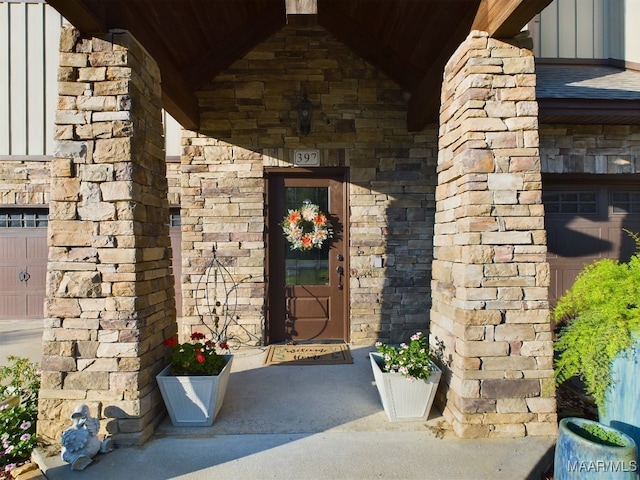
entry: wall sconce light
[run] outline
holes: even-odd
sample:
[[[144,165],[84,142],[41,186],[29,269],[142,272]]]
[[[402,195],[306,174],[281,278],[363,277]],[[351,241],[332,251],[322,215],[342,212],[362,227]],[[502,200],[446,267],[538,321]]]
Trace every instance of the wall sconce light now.
[[[305,94],[303,100],[299,103],[298,108],[298,130],[300,134],[304,135],[308,135],[311,130],[311,122],[312,118],[313,106]]]

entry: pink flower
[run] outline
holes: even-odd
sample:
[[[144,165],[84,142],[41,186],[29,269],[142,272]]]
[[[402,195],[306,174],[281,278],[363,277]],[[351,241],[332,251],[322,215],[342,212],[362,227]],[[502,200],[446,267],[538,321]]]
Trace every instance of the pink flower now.
[[[30,428],[31,427],[31,423],[28,421],[24,421],[20,426],[21,429],[26,430]]]
[[[21,441],[25,441],[30,439],[31,437],[32,436],[28,433],[24,433],[20,438]]]

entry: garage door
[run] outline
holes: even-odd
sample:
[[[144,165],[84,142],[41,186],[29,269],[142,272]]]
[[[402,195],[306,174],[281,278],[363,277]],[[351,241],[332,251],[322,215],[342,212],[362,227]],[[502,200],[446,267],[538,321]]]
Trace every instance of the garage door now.
[[[48,213],[46,209],[0,209],[0,319],[44,319],[44,306],[48,249],[47,244],[47,219]],[[178,210],[171,214],[171,236],[173,255],[173,272],[175,276],[175,290],[178,316],[181,316],[182,297],[181,292],[181,246],[180,215]]]
[[[558,298],[571,286],[584,265],[598,259],[611,258],[626,261],[635,251],[635,243],[624,230],[640,233],[640,190],[637,185],[609,185],[585,184],[566,186],[544,184],[545,223],[548,239],[548,261],[550,265],[551,275],[549,298],[553,307]]]
[[[47,210],[0,210],[0,319],[43,319],[47,257]]]

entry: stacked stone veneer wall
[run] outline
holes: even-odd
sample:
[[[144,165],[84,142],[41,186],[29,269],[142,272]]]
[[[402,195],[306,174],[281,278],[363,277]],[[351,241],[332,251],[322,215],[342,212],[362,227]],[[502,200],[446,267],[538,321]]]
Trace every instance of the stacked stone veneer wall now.
[[[634,125],[540,125],[540,146],[541,168],[544,173],[562,174],[567,173],[622,174],[636,173],[640,172],[640,126]]]
[[[429,310],[437,138],[435,125],[418,134],[407,132],[405,92],[322,29],[286,27],[238,61],[200,92],[201,132],[187,132],[183,138],[182,183],[183,267],[183,316],[186,333],[200,324],[198,283],[216,246],[218,256],[238,283],[238,315],[243,328],[237,330],[244,342],[263,339],[266,298],[265,168],[292,168],[291,156],[294,148],[318,148],[321,152],[321,167],[343,167],[348,170],[350,215],[350,340],[355,344],[404,339],[417,330],[426,330]],[[312,132],[301,137],[297,129],[297,107],[305,92],[314,106]],[[373,257],[379,254],[385,261],[383,268],[374,268]]]
[[[529,49],[490,38],[482,32],[472,32],[452,57],[445,68],[442,98],[433,274],[433,307],[431,311],[431,335],[445,344],[447,397],[444,415],[461,437],[550,435],[555,433],[556,421],[552,363],[553,352],[547,297],[549,279],[542,203],[534,61]]]
[[[171,255],[168,227],[167,184],[162,135],[159,70],[153,60],[127,32],[112,33],[102,38],[82,38],[72,27],[64,27],[61,33],[58,106],[55,130],[57,144],[51,172],[48,273],[38,431],[42,437],[59,441],[61,431],[70,425],[69,414],[80,403],[88,404],[94,416],[102,419],[103,433],[110,433],[120,443],[143,443],[151,434],[164,408],[153,376],[163,365],[162,339],[176,331]]]
[[[0,204],[5,205],[46,205],[49,201],[49,194],[50,176],[49,161],[43,160],[32,161],[15,159],[17,160],[10,160],[0,161]]]

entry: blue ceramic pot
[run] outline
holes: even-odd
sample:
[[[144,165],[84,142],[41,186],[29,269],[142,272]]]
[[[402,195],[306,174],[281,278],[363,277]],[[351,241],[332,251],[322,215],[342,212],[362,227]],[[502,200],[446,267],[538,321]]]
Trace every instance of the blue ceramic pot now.
[[[609,390],[604,408],[599,410],[599,421],[625,433],[634,439],[636,445],[640,445],[640,343],[636,342],[633,348],[616,357],[612,364],[611,372],[614,383]]]
[[[633,439],[627,435],[612,428],[591,420],[581,418],[569,417],[561,420],[559,426],[559,433],[555,451],[554,464],[554,480],[587,480],[591,479],[606,480],[636,480],[636,475],[638,471],[637,456],[637,446]],[[624,446],[613,446],[604,444],[587,437],[581,427],[590,424],[598,425],[604,430],[618,434]]]

